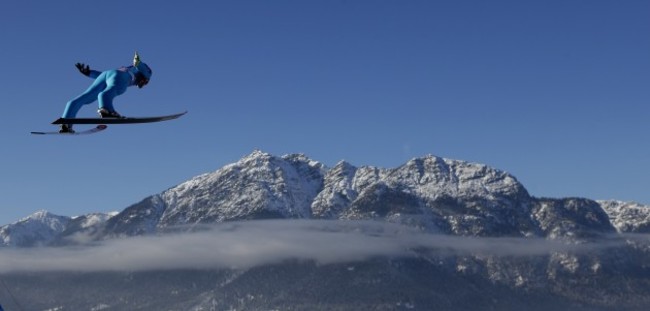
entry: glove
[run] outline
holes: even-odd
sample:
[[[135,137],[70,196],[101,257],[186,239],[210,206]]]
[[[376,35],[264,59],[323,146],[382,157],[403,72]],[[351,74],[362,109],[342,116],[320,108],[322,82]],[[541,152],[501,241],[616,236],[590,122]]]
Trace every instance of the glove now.
[[[83,75],[88,76],[89,76],[91,71],[89,65],[86,65],[82,63],[76,63],[75,65],[76,67]]]
[[[149,82],[149,81],[142,73],[138,72],[135,76],[135,84],[139,87],[137,88],[142,88],[148,84]]]

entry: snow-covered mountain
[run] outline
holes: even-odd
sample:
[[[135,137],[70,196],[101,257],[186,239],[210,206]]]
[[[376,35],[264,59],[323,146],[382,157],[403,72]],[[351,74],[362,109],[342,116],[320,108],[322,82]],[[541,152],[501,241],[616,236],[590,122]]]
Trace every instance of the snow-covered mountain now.
[[[44,210],[40,210],[14,223],[0,227],[0,236],[3,246],[14,246],[23,247],[36,246],[46,244],[51,241],[57,236],[64,231],[71,220],[71,217],[60,216],[54,215]]]
[[[343,160],[330,168],[302,154],[279,156],[256,151],[216,171],[198,176],[160,193],[148,197],[116,214],[93,214],[72,218],[55,216],[43,211],[0,229],[5,246],[63,245],[192,229],[208,224],[241,220],[270,219],[376,220],[408,225],[432,237],[452,237],[464,243],[480,243],[487,240],[534,244],[527,248],[560,246],[532,254],[501,256],[476,252],[446,254],[444,249],[410,249],[408,258],[373,258],[350,263],[323,264],[300,260],[240,269],[150,271],[126,273],[48,273],[6,275],[15,292],[21,292],[31,309],[80,309],[142,310],[163,309],[194,310],[256,310],[281,309],[333,310],[647,310],[650,305],[650,243],[644,234],[650,231],[650,206],[616,201],[596,201],[584,198],[535,198],[511,174],[481,164],[442,158],[431,155],[413,159],[396,168],[358,167]]]
[[[611,222],[619,232],[634,233],[650,233],[650,206],[643,205],[632,202],[610,201],[599,201],[600,206],[607,212]]]
[[[0,246],[25,247],[40,246],[49,245],[64,237],[81,232],[87,233],[96,232],[111,217],[117,214],[116,212],[106,214],[102,213],[93,213],[75,217],[71,217],[55,215],[44,210],[40,210],[16,222],[6,225],[0,227],[0,239],[2,239]]]
[[[406,224],[428,231],[465,236],[503,236],[518,237],[577,238],[614,232],[621,227],[642,228],[649,220],[636,217],[622,217],[633,210],[642,214],[649,209],[644,206],[619,203],[617,213],[612,212],[611,204],[580,198],[552,199],[532,197],[515,177],[503,171],[480,164],[442,158],[430,155],[413,159],[398,168],[358,167],[343,161],[330,168],[301,154],[286,155],[279,157],[258,150],[236,162],[214,172],[201,175],[131,206],[106,222],[105,235],[110,236],[137,235],[151,233],[171,227],[250,219],[284,218],[309,219],[377,219]],[[616,229],[609,217],[616,217]]]
[[[94,239],[147,234],[173,227],[239,220],[277,218],[288,219],[370,219],[401,223],[427,231],[465,236],[570,238],[574,239],[615,232],[648,232],[650,228],[650,207],[638,204],[615,201],[596,201],[580,198],[549,199],[532,197],[515,177],[503,171],[481,164],[442,158],[431,155],[413,159],[398,168],[357,167],[343,160],[331,168],[302,154],[293,154],[280,157],[256,150],[238,161],[215,171],[198,176],[113,214],[93,214],[72,218],[57,216],[41,211],[13,224],[0,227],[0,235],[7,246],[26,246],[46,244],[75,236],[81,233]]]

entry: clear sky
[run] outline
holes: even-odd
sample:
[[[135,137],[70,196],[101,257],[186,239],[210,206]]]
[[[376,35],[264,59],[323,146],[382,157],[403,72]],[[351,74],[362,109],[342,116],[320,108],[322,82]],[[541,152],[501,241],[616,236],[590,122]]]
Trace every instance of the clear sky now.
[[[39,209],[70,216],[91,212],[119,210],[201,173],[211,172],[257,149],[277,155],[300,152],[331,167],[342,159],[359,166],[397,167],[412,158],[429,154],[487,164],[515,175],[535,197],[581,196],[596,199],[617,199],[650,204],[650,121],[650,0],[447,1],[317,0],[273,1],[53,1],[11,0],[0,2],[0,98],[4,120],[0,138],[0,224],[10,223]],[[100,71],[130,64],[135,49],[154,71],[150,85],[142,89],[131,88],[114,102],[118,112],[128,116],[147,116],[190,111],[179,120],[154,124],[110,126],[104,133],[80,137],[32,136],[29,131],[55,130],[49,123],[60,116],[67,101],[84,91],[92,81],[77,72],[74,63],[83,62]],[[85,106],[78,116],[94,116],[96,106]]]

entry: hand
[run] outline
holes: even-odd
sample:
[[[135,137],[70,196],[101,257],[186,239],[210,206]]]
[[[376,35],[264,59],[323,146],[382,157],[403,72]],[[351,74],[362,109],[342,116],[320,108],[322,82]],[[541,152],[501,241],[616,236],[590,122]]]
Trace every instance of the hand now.
[[[138,81],[137,84],[138,88],[142,88],[148,84],[149,82],[149,80],[145,78],[143,79]]]
[[[75,65],[78,70],[83,74],[86,76],[89,76],[91,71],[89,65],[86,65],[82,63],[76,63]]]

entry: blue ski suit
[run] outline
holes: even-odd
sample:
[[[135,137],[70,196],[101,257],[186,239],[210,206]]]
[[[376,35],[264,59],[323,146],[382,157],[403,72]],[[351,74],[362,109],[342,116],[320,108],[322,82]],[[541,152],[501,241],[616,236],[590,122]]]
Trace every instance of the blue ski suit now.
[[[68,102],[62,116],[64,118],[75,118],[82,106],[90,104],[97,99],[99,109],[105,108],[109,111],[115,111],[113,104],[113,99],[117,96],[122,94],[131,86],[138,85],[138,79],[146,78],[148,80],[151,76],[151,70],[144,62],[140,62],[137,66],[122,67],[118,69],[100,72],[95,70],[90,70],[88,77],[95,79],[91,86],[85,92]]]

